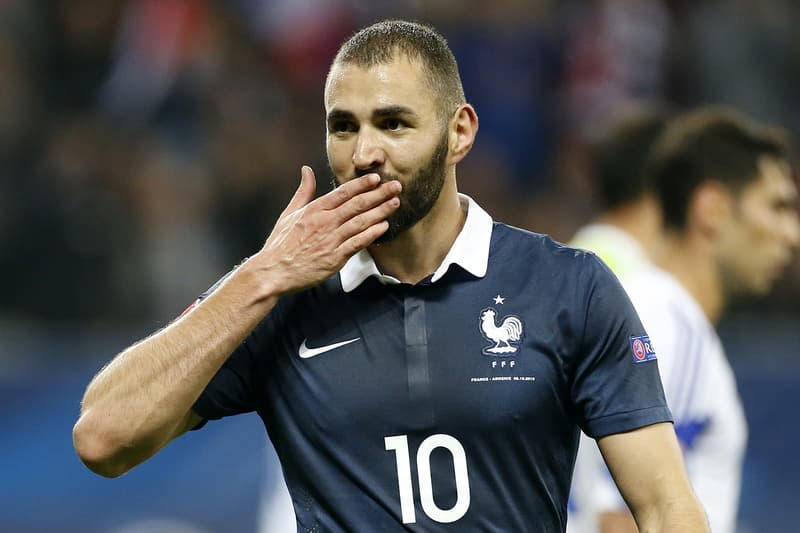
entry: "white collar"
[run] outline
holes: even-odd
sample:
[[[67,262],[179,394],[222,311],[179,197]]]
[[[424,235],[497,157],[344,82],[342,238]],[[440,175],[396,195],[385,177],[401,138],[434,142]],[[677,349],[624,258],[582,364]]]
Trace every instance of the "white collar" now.
[[[432,275],[431,282],[435,282],[442,278],[452,264],[457,264],[478,278],[485,276],[488,266],[489,249],[493,222],[491,216],[467,195],[458,194],[462,205],[466,204],[467,210],[467,216],[463,227],[441,264]],[[368,251],[364,249],[359,252],[348,260],[340,271],[341,284],[344,292],[351,292],[370,276],[375,276],[381,283],[390,284],[397,284],[402,283],[395,278],[381,273]]]

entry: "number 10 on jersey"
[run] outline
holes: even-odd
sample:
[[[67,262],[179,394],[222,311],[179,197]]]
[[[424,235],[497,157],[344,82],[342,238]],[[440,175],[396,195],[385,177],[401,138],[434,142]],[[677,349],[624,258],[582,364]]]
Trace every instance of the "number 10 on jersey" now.
[[[464,516],[470,506],[470,492],[465,451],[461,443],[454,437],[444,434],[434,434],[422,441],[416,453],[419,494],[423,512],[432,520],[442,523],[454,522]],[[414,506],[414,493],[410,460],[410,455],[407,435],[384,437],[386,451],[395,451],[402,520],[404,524],[416,523],[416,514]],[[457,498],[455,504],[449,509],[442,509],[434,502],[430,459],[431,453],[437,448],[444,448],[450,452],[453,462]]]

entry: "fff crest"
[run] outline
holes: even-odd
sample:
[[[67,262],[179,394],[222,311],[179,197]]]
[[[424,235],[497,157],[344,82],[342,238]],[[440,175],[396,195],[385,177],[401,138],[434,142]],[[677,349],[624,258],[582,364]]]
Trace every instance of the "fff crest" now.
[[[508,315],[498,319],[498,312],[494,307],[485,308],[480,314],[479,321],[479,328],[484,338],[492,343],[482,349],[482,353],[486,355],[504,357],[508,357],[514,355],[518,350],[518,345],[522,338],[523,332],[523,325],[520,319],[516,316],[512,315]]]

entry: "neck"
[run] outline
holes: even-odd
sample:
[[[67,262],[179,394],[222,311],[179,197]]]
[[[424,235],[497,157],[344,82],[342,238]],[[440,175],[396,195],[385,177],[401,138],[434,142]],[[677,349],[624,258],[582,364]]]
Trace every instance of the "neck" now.
[[[699,236],[669,234],[665,241],[664,252],[659,259],[659,265],[675,277],[699,305],[710,322],[715,325],[720,317],[725,301],[720,273],[715,265],[711,244]]]
[[[389,242],[370,246],[369,251],[380,271],[405,283],[416,284],[434,272],[442,262],[455,241],[466,220],[466,206],[462,207],[457,193],[454,176],[446,180],[438,200],[428,214],[416,224]]]
[[[649,257],[656,258],[661,254],[662,238],[661,210],[657,202],[651,196],[645,196],[640,199],[627,205],[609,210],[599,217],[598,222],[616,227],[630,235],[645,251]]]

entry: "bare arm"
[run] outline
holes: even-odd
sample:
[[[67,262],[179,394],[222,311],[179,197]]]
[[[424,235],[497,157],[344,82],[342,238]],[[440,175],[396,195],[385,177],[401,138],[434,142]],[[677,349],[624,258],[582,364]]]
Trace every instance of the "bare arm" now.
[[[315,179],[311,168],[303,167],[301,184],[261,250],[240,267],[197,307],[166,328],[124,350],[93,379],[85,392],[80,416],[73,430],[74,445],[83,462],[96,473],[110,477],[118,476],[150,457],[170,441],[197,424],[201,419],[190,409],[226,359],[276,304],[281,295],[315,285],[339,270],[348,258],[374,241],[389,226],[385,219],[398,205],[399,182],[380,184],[378,176],[370,175],[352,180],[314,201]]]
[[[631,510],[640,531],[649,533],[684,532],[709,532],[707,520],[702,507],[694,494],[687,476],[679,444],[671,423],[660,423],[624,433],[607,436],[598,440],[598,444],[611,473],[621,493]]]

